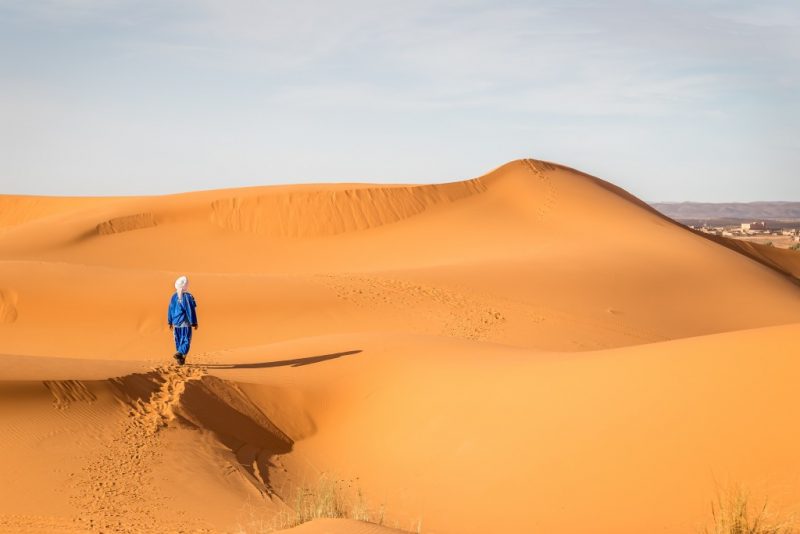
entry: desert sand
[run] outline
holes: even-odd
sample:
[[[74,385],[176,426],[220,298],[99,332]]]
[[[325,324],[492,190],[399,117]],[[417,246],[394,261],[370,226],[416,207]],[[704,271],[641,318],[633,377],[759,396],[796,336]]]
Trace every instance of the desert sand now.
[[[422,532],[429,533],[543,532],[578,533],[695,532],[710,520],[710,503],[719,487],[738,483],[784,512],[800,503],[800,432],[797,428],[800,322],[800,253],[697,235],[611,184],[567,167],[533,160],[517,160],[476,179],[437,185],[324,184],[217,190],[153,197],[75,198],[0,196],[0,481],[0,532],[263,532],[290,527],[298,494],[327,484],[337,489],[347,516],[379,522],[382,526],[346,519],[316,520],[287,531],[293,534]],[[200,320],[186,367],[172,364],[173,341],[165,317],[173,280],[187,274]]]

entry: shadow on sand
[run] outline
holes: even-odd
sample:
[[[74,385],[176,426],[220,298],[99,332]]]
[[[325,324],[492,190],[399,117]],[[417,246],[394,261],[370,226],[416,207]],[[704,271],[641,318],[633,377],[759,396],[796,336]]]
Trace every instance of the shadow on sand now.
[[[265,368],[289,366],[296,367],[314,364],[339,358],[345,356],[357,354],[363,351],[359,350],[354,350],[328,354],[285,360],[264,362],[229,364],[206,364],[202,366],[208,369],[250,369]]]

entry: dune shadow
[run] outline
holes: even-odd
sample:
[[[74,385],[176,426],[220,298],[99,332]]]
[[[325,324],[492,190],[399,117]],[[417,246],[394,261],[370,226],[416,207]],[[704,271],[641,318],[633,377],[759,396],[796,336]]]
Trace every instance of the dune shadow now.
[[[279,367],[289,366],[294,367],[298,367],[322,362],[339,358],[345,356],[357,354],[363,351],[359,349],[347,351],[307,357],[284,360],[248,363],[228,364],[204,364],[203,367],[210,369],[253,369]]]
[[[128,406],[133,428],[148,428],[149,416],[155,416],[156,426],[148,433],[126,431],[125,439],[136,446],[141,446],[142,441],[171,425],[172,415],[185,427],[212,433],[218,443],[230,452],[227,465],[233,466],[261,493],[273,494],[277,491],[270,482],[270,473],[279,467],[274,462],[275,457],[286,454],[292,450],[295,441],[274,422],[235,384],[213,376],[189,375],[173,366],[145,373],[137,373],[109,380],[119,401]],[[74,397],[86,398],[91,392],[76,391],[74,387],[67,392]],[[53,386],[46,384],[47,388],[53,393]]]
[[[91,228],[88,228],[74,235],[70,239],[65,240],[64,245],[72,245],[79,244],[90,239],[97,237],[99,234],[96,226],[92,226]]]
[[[176,412],[184,423],[188,423],[199,429],[211,431],[219,442],[233,454],[243,474],[259,490],[275,493],[270,481],[270,472],[276,468],[274,457],[291,452],[294,441],[265,415],[248,397],[232,384],[215,377],[205,376],[200,380],[187,381]]]

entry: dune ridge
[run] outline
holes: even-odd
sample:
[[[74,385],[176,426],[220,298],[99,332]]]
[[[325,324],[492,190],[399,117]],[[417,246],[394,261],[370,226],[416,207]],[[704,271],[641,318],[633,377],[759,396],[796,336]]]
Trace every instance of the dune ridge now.
[[[800,284],[800,254],[796,251],[776,248],[767,245],[730,238],[697,232],[700,235],[712,241],[744,255],[776,271],[785,275],[798,284]]]
[[[0,229],[12,227],[47,216],[68,211],[72,209],[78,209],[86,206],[91,203],[91,199],[76,197],[56,197],[4,195],[0,194]]]
[[[208,516],[201,513],[206,503],[180,497],[187,492],[184,477],[176,481],[159,481],[158,470],[164,460],[165,450],[177,436],[202,452],[190,455],[189,461],[195,461],[198,455],[212,470],[223,470],[209,475],[211,479],[231,478],[223,487],[232,493],[225,508],[218,511],[217,521],[231,525],[240,520],[241,508],[231,498],[261,502],[261,511],[270,510],[269,501],[275,498],[268,469],[275,455],[289,452],[292,442],[234,384],[209,375],[203,367],[159,367],[150,372],[92,381],[62,380],[0,382],[0,402],[25,400],[23,406],[40,405],[32,421],[16,423],[1,415],[7,430],[0,444],[6,450],[21,447],[27,451],[18,455],[23,459],[31,454],[27,449],[40,453],[43,447],[38,443],[53,435],[63,435],[66,429],[78,422],[92,430],[74,443],[58,443],[62,465],[79,465],[57,493],[46,492],[49,509],[72,509],[77,511],[69,521],[63,516],[0,513],[0,531],[24,531],[56,525],[64,532],[159,532],[176,530],[209,531]],[[195,477],[199,474],[177,456],[186,452],[178,445],[178,450],[166,456]],[[185,507],[176,515],[163,503],[177,500]],[[47,426],[44,432],[25,430],[32,422]],[[286,507],[277,499],[270,516]],[[39,465],[32,472],[48,472],[47,466]],[[186,506],[195,513],[188,516]],[[4,464],[2,471],[13,467]],[[10,501],[20,501],[18,495]]]
[[[392,223],[411,217],[437,205],[458,200],[485,191],[485,185],[479,179],[447,184],[388,187],[365,187],[342,190],[261,194],[255,196],[224,198],[212,201],[211,220],[222,228],[277,237],[307,237],[331,235],[368,229]]]

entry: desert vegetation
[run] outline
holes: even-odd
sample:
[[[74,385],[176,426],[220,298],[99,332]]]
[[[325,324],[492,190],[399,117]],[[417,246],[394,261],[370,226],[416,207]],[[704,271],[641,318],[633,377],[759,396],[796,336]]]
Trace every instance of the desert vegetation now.
[[[237,533],[242,534],[258,534],[274,532],[292,528],[311,521],[322,519],[349,519],[383,526],[387,524],[385,504],[381,504],[374,508],[369,505],[362,490],[356,487],[354,481],[350,481],[327,474],[323,474],[316,483],[304,485],[296,489],[292,498],[288,503],[292,508],[270,519],[260,518],[256,507],[248,507],[245,521],[240,522]],[[421,532],[421,520],[417,520],[409,525],[401,525],[395,520],[390,526],[410,532]]]
[[[712,526],[703,530],[704,534],[798,534],[797,523],[791,516],[782,518],[769,508],[767,498],[761,504],[754,501],[747,490],[739,486],[735,486],[718,493],[716,500],[711,504]]]

